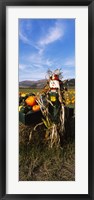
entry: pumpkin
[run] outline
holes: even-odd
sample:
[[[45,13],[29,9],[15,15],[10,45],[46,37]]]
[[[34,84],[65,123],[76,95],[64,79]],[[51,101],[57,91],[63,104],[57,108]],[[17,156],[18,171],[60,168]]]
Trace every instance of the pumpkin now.
[[[25,101],[28,106],[32,106],[36,105],[36,97],[34,96],[29,96]]]
[[[34,111],[39,111],[40,110],[40,106],[38,105],[34,105],[32,108],[33,111],[36,112]]]

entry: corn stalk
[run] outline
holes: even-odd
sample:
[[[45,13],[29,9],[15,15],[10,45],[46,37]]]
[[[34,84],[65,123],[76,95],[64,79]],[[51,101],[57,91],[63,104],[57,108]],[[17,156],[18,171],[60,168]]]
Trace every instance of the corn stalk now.
[[[51,114],[49,112],[48,106],[49,104],[54,107],[53,103],[49,100],[47,91],[46,94],[46,106],[44,103],[42,97],[42,95],[38,94],[37,95],[37,103],[40,105],[40,109],[42,113],[43,117],[43,119],[42,120],[46,128],[46,139],[48,140],[50,145],[49,145],[52,149],[53,145],[57,145],[57,147],[60,143],[60,134],[62,135],[64,134],[64,130],[65,116],[65,112],[62,96],[60,89],[59,87],[58,91],[59,101],[61,105],[61,109],[59,115],[59,122],[58,124],[53,122],[51,119]],[[56,69],[54,72],[54,73],[60,75],[58,76],[62,78],[62,74],[61,69]],[[50,81],[50,76],[52,76],[53,72],[50,70],[48,70],[48,77]],[[49,86],[47,85],[48,93],[49,91]]]
[[[55,124],[54,121],[53,123],[50,117],[50,114],[48,110],[48,104],[51,104],[51,106],[54,106],[50,100],[48,99],[48,95],[46,95],[46,97],[47,105],[45,106],[42,99],[41,95],[39,96],[37,96],[37,102],[40,106],[41,111],[44,117],[42,120],[46,128],[46,138],[49,142],[49,145],[52,149],[53,145],[54,145],[58,146],[60,143],[60,135],[58,134],[63,134],[64,130],[64,119],[65,121],[64,105],[62,103],[62,98],[60,90],[58,90],[59,98],[59,100],[61,104],[61,109],[60,114],[59,118],[60,116],[59,124]]]

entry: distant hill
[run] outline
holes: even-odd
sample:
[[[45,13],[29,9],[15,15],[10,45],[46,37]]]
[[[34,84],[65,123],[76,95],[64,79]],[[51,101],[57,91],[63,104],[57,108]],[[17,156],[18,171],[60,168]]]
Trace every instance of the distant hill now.
[[[33,81],[29,81],[27,80],[19,82],[19,87],[22,88],[41,88],[45,87],[45,86],[47,82],[47,80],[45,79],[41,79],[43,80]]]
[[[19,87],[22,88],[44,88],[46,85],[47,84],[47,80],[46,79],[42,79],[42,80],[35,81],[31,81],[27,80],[19,82]],[[67,79],[63,81],[62,81],[64,85],[64,86],[68,86],[73,87],[75,86],[75,79]]]
[[[75,86],[75,79],[67,79],[63,81],[64,86],[68,86],[73,87]]]

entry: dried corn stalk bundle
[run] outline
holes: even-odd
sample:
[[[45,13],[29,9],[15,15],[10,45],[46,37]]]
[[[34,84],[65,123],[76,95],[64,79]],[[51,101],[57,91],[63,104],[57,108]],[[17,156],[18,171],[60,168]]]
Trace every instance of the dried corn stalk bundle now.
[[[47,86],[48,91],[46,90],[45,94],[43,94],[37,95],[37,102],[40,106],[41,111],[43,116],[43,122],[46,127],[46,133],[45,137],[47,141],[48,139],[49,145],[52,149],[53,145],[54,145],[58,146],[60,143],[60,135],[62,135],[64,134],[64,130],[65,112],[64,107],[63,100],[59,84],[58,77],[61,77],[61,71],[57,69],[57,70],[53,71],[55,72],[48,71],[48,82],[49,84],[51,79],[52,83],[48,85]],[[54,75],[57,80],[56,81],[56,82],[52,80]],[[54,88],[53,85],[54,83],[58,85],[58,89],[56,85]],[[55,96],[52,96],[53,92]],[[54,90],[51,90],[51,86],[52,88]],[[56,83],[58,82],[58,84]]]

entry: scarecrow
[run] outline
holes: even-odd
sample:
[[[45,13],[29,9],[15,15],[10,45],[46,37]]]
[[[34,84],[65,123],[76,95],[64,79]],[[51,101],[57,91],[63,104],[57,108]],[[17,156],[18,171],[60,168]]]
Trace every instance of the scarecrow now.
[[[45,136],[48,141],[50,140],[49,145],[50,143],[50,147],[54,147],[52,146],[56,144],[58,146],[60,143],[60,139],[64,134],[64,122],[65,118],[64,105],[64,100],[62,91],[63,85],[61,80],[62,76],[62,75],[61,71],[57,69],[53,72],[49,70],[48,71],[47,73],[48,77],[48,81],[46,86],[44,90],[44,94],[40,95],[40,96],[38,99],[38,104],[39,104],[43,115],[43,119],[42,119],[47,129],[46,130],[46,134]]]

